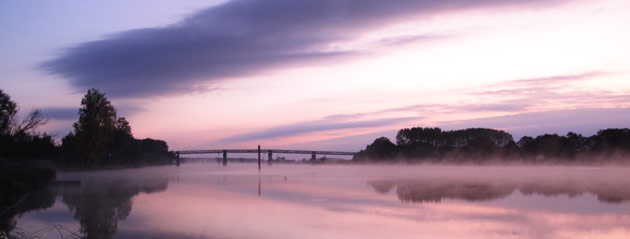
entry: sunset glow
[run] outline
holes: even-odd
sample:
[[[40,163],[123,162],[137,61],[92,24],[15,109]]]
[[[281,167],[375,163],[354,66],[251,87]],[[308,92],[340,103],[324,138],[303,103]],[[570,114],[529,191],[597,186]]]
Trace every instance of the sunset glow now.
[[[94,8],[67,2],[43,3],[37,7],[18,1],[1,3],[0,26],[7,37],[0,38],[0,63],[1,87],[19,103],[24,114],[33,108],[41,108],[50,121],[42,130],[61,138],[71,130],[82,95],[91,87],[104,91],[122,116],[129,120],[135,137],[164,139],[172,149],[225,148],[250,148],[254,146],[340,150],[359,150],[378,136],[393,137],[398,129],[417,126],[450,129],[485,127],[505,130],[516,137],[545,133],[565,134],[570,131],[590,135],[603,128],[630,126],[630,33],[626,24],[630,21],[630,2],[619,0],[584,1],[578,0],[498,1],[450,1],[446,3],[420,3],[405,1],[383,8],[390,2],[384,1],[361,5],[361,1],[347,1],[346,5],[333,8],[330,1],[292,4],[288,9],[278,1],[140,1],[131,5],[125,1],[109,1]]]

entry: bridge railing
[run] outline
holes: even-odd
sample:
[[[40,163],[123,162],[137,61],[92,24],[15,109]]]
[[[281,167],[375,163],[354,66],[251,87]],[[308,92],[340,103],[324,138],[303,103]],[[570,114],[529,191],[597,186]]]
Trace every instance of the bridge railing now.
[[[306,150],[297,150],[275,149],[261,149],[260,152],[269,153],[274,153],[297,154],[303,154],[338,155],[353,155],[357,152],[333,151],[328,151]],[[175,153],[180,154],[202,154],[225,153],[257,153],[260,151],[257,149],[211,149],[207,150],[188,150],[172,151]]]

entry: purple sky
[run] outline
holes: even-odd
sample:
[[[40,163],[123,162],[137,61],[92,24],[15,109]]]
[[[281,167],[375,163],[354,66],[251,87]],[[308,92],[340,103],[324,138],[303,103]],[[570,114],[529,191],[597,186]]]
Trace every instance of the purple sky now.
[[[0,52],[4,57],[0,61],[1,86],[21,107],[22,113],[39,107],[51,121],[41,129],[61,138],[71,130],[82,95],[91,87],[104,91],[117,108],[119,115],[130,119],[134,136],[165,139],[173,149],[265,146],[336,150],[358,150],[379,136],[393,137],[398,129],[406,127],[440,127],[447,129],[486,127],[506,130],[516,136],[574,132],[590,135],[603,128],[630,127],[630,81],[628,77],[630,58],[630,33],[626,30],[630,3],[619,0],[592,1],[570,0],[502,1],[497,0],[399,1],[332,0],[314,1],[274,0],[192,1],[92,1],[7,1],[0,4]]]

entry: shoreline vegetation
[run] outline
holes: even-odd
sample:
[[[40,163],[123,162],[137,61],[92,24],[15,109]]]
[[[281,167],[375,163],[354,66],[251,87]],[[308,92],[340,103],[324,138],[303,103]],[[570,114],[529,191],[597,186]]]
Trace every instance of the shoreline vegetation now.
[[[20,208],[20,204],[55,182],[57,171],[96,170],[117,169],[171,164],[176,157],[173,153],[169,152],[167,142],[150,138],[138,139],[134,138],[129,124],[124,117],[118,117],[114,107],[104,94],[95,89],[89,89],[81,101],[81,107],[78,111],[79,120],[73,124],[73,131],[61,139],[61,144],[56,143],[51,135],[36,131],[37,127],[47,123],[39,109],[32,110],[22,121],[17,120],[18,105],[6,94],[0,88],[0,189],[0,218],[16,212]],[[10,222],[0,221],[0,229],[10,226]]]
[[[78,120],[73,125],[73,130],[61,139],[61,143],[56,143],[52,136],[36,131],[37,127],[47,123],[38,109],[31,111],[23,121],[19,122],[16,117],[19,107],[0,88],[0,158],[17,163],[23,163],[28,161],[49,160],[54,167],[65,169],[80,169],[85,170],[117,167],[171,164],[176,157],[173,153],[169,152],[167,142],[150,138],[138,139],[133,136],[130,124],[124,117],[118,117],[116,109],[106,97],[105,94],[96,89],[89,89],[81,101],[81,106],[78,110]]]
[[[553,134],[546,134],[535,137],[525,136],[515,142],[511,134],[504,131],[485,128],[472,128],[460,130],[444,131],[439,128],[429,128],[416,127],[401,129],[397,134],[395,144],[385,137],[378,138],[363,150],[354,155],[352,162],[371,163],[435,163],[458,164],[546,164],[571,165],[575,164],[594,165],[630,165],[630,128],[611,128],[598,131],[597,134],[587,137],[571,132],[564,136]]]

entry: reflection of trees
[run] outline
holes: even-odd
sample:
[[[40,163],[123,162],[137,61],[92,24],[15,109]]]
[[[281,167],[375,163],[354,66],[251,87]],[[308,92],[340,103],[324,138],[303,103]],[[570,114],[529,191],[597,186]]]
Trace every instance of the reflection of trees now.
[[[590,193],[597,196],[598,201],[609,203],[620,203],[626,201],[630,201],[630,191],[624,189],[628,187],[617,185],[613,186],[609,185],[602,185],[596,184],[587,186],[571,183],[558,183],[554,184],[534,183],[527,183],[519,187],[519,189],[524,195],[537,194],[548,196],[568,195],[570,197],[574,197],[582,194],[583,193]]]
[[[384,194],[388,193],[395,185],[396,187],[396,182],[392,180],[374,180],[376,181],[371,181],[367,182],[367,184],[373,187],[375,191]]]
[[[434,182],[426,181],[399,181],[397,184],[397,194],[401,201],[408,202],[438,202],[445,198],[456,199],[462,199],[470,201],[481,201],[501,198],[509,195],[513,192],[514,188],[513,186],[502,184],[486,184],[474,182]]]
[[[513,191],[517,189],[526,195],[537,194],[547,196],[551,196],[566,195],[570,197],[574,197],[586,193],[591,193],[597,196],[597,199],[602,202],[615,203],[630,201],[630,191],[622,190],[626,187],[606,187],[605,185],[593,184],[585,185],[562,181],[554,182],[489,182],[469,180],[440,180],[436,179],[428,180],[401,180],[397,181],[389,180],[377,180],[366,182],[377,192],[382,193],[386,193],[396,186],[396,192],[400,200],[404,202],[439,202],[444,199],[461,199],[469,201],[482,201],[502,198],[510,195]]]
[[[4,230],[7,234],[15,228],[16,222],[16,218],[20,216],[24,213],[35,210],[43,210],[52,207],[55,201],[55,193],[49,190],[44,190],[40,191],[37,191],[28,195],[18,204],[11,208],[3,208],[4,210],[0,216],[0,230]]]
[[[16,222],[16,218],[24,213],[35,210],[41,210],[49,208],[54,205],[57,195],[62,195],[62,200],[74,214],[74,218],[78,220],[81,226],[81,232],[85,238],[112,238],[117,230],[117,225],[119,220],[125,220],[130,213],[132,206],[132,197],[142,192],[149,193],[163,191],[168,187],[168,180],[165,178],[154,178],[142,180],[121,179],[95,180],[82,180],[80,187],[74,187],[42,190],[34,192],[23,199],[20,203],[13,207],[8,209],[4,209],[0,215],[0,229],[9,232],[15,228]]]
[[[78,220],[81,226],[81,233],[87,238],[112,238],[117,230],[117,225],[119,220],[125,220],[130,213],[132,206],[132,197],[142,192],[147,193],[157,192],[166,190],[168,183],[167,178],[153,178],[140,180],[117,178],[119,179],[86,180],[82,180],[80,187],[71,187],[41,190],[33,193],[25,197],[16,205],[9,208],[0,208],[0,229],[8,233],[15,228],[16,222],[16,218],[24,213],[35,210],[41,210],[49,208],[53,206],[58,195],[61,195],[63,201],[74,214],[74,218]]]
[[[80,222],[81,228],[81,233],[87,238],[112,238],[117,230],[118,221],[126,219],[131,211],[132,202],[131,198],[141,192],[148,193],[156,192],[165,190],[168,185],[167,179],[155,179],[135,181],[130,181],[122,179],[105,181],[96,181],[92,180],[82,181],[81,187],[76,189],[66,190],[62,192],[62,200],[74,214],[74,218]]]

